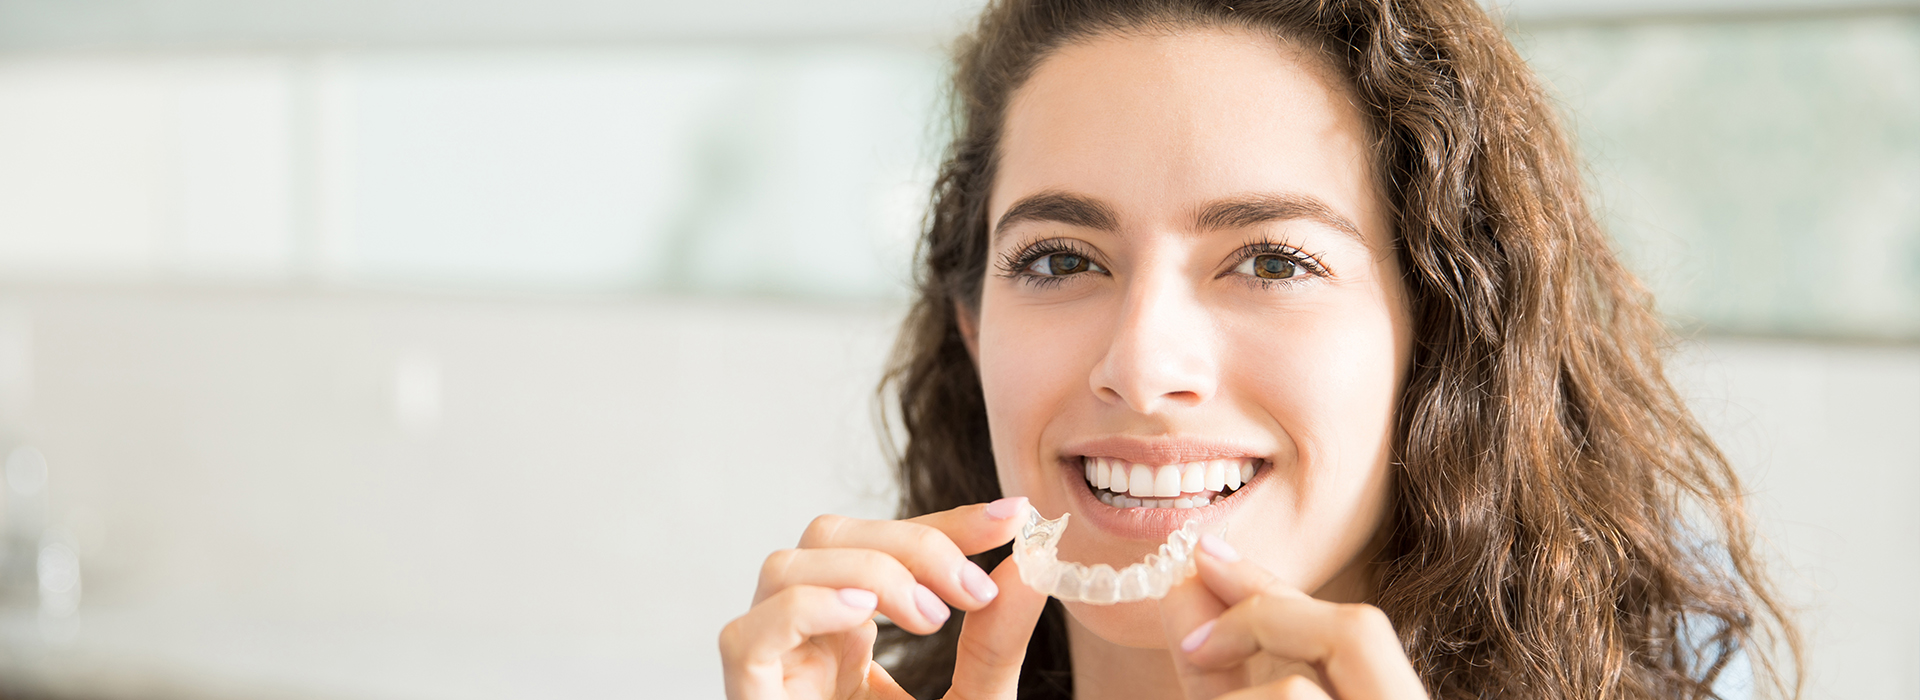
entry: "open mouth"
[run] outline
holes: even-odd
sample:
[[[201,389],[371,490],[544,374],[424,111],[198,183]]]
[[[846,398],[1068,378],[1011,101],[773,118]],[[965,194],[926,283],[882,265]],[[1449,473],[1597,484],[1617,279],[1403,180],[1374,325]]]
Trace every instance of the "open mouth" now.
[[[1112,458],[1081,457],[1086,481],[1096,498],[1105,504],[1117,508],[1188,509],[1206,507],[1232,495],[1254,476],[1264,460],[1253,458],[1224,459],[1159,466],[1150,466]]]

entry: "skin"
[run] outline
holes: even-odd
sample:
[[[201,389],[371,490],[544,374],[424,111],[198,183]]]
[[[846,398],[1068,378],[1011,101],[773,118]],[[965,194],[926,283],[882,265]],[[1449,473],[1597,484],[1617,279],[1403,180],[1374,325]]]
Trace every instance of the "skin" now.
[[[1233,29],[1107,35],[1064,47],[1041,63],[1010,104],[990,206],[992,260],[978,309],[962,308],[962,329],[980,369],[1001,488],[1049,516],[1075,514],[1061,558],[1125,566],[1165,540],[1115,525],[1120,510],[1089,501],[1074,446],[1101,439],[1200,439],[1236,446],[1265,461],[1255,482],[1215,507],[1229,537],[1204,537],[1196,575],[1161,601],[1108,606],[1068,605],[1076,691],[1082,698],[1261,697],[1425,698],[1386,617],[1364,602],[1373,592],[1371,562],[1390,503],[1392,428],[1410,353],[1410,319],[1386,204],[1373,169],[1366,124],[1337,77],[1316,55],[1270,37]],[[929,632],[942,622],[916,608],[915,585],[967,611],[952,697],[1012,697],[1024,646],[1045,599],[1019,583],[1011,559],[994,572],[995,595],[968,593],[965,554],[998,546],[1017,534],[1016,504],[1000,502],[895,522],[822,517],[793,549],[769,557],[753,607],[721,635],[730,697],[904,697],[871,659],[873,608],[856,591],[873,591],[878,610],[912,632]],[[1038,196],[1079,202],[1078,214],[1007,215]],[[1256,216],[1202,216],[1247,202],[1287,203]]]

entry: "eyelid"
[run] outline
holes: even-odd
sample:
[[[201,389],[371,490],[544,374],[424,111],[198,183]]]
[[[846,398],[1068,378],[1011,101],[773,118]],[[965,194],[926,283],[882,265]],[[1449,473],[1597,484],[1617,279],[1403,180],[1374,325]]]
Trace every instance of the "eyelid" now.
[[[1298,265],[1311,277],[1332,278],[1333,274],[1320,260],[1318,255],[1312,254],[1291,245],[1270,240],[1256,239],[1245,244],[1234,252],[1221,277],[1232,274],[1245,262],[1261,255],[1278,255],[1286,258]],[[1300,280],[1262,280],[1268,283]]]

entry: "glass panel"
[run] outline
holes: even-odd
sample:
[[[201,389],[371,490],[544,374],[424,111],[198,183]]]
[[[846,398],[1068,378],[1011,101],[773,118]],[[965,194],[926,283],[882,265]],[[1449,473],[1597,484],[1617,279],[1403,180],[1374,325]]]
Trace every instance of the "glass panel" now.
[[[1562,100],[1580,146],[1588,160],[1599,212],[1633,266],[1647,279],[1663,309],[1679,323],[1725,332],[1900,337],[1920,336],[1920,130],[1920,18],[1892,16],[1738,22],[1540,26],[1515,30],[1522,50]]]

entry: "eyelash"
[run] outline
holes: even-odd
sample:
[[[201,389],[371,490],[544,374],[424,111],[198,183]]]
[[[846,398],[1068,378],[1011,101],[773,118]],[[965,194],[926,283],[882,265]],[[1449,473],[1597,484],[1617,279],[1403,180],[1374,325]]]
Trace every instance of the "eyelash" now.
[[[1065,282],[1068,278],[1077,275],[1040,275],[1031,273],[1027,270],[1036,262],[1048,256],[1062,253],[1076,255],[1098,264],[1095,257],[1073,240],[1055,238],[1029,243],[1010,253],[1002,254],[997,265],[1000,277],[1021,281],[1042,288],[1054,286]]]
[[[1090,261],[1096,260],[1087,250],[1072,240],[1055,238],[1030,243],[1009,253],[1002,254],[997,265],[999,276],[1045,288],[1060,285],[1073,275],[1040,275],[1027,272],[1034,263],[1047,256],[1063,253],[1080,256]],[[1237,252],[1223,277],[1229,274],[1247,260],[1263,255],[1278,255],[1299,266],[1309,277],[1282,279],[1248,278],[1251,283],[1256,284],[1262,289],[1270,289],[1278,285],[1289,285],[1301,283],[1312,277],[1327,277],[1332,276],[1316,256],[1293,246],[1268,240],[1254,240],[1246,243]]]

